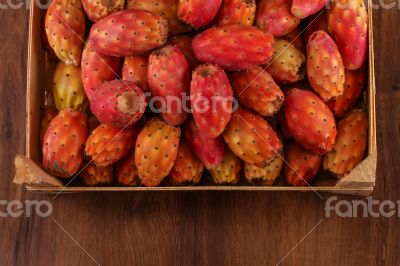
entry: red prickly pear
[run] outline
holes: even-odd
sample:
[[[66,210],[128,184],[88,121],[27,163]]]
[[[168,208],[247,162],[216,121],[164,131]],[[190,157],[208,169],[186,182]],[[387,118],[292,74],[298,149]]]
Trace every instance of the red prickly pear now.
[[[139,176],[142,182],[146,186],[157,186],[170,172],[175,162],[178,152],[179,140],[181,132],[180,128],[172,126],[156,118],[149,121],[140,132],[137,139],[135,153],[135,161]]]
[[[310,84],[314,90],[321,97],[324,102],[343,94],[345,78],[345,73],[342,58],[335,43],[329,35],[325,32],[320,30],[313,33],[310,37],[307,44],[307,73]]]
[[[200,131],[195,122],[194,119],[190,119],[186,124],[184,131],[185,136],[187,142],[196,156],[200,159],[206,168],[209,169],[221,163],[224,155],[225,149],[223,141],[221,137],[215,138],[208,138]]]
[[[291,7],[291,13],[300,19],[303,19],[318,12],[326,6],[327,0],[293,0]]]
[[[135,163],[135,154],[136,153],[132,152],[130,154],[116,163],[115,172],[115,178],[118,183],[123,185],[130,186],[134,186],[138,185],[139,179],[137,169]]]
[[[184,139],[181,139],[179,146],[177,158],[175,163],[170,173],[170,176],[174,184],[195,184],[200,182],[201,177],[204,167],[200,160],[194,155],[189,146]]]
[[[240,103],[248,108],[253,110],[264,116],[272,116],[280,109],[283,103],[284,99],[283,93],[279,87],[268,73],[258,66],[255,66],[239,72],[234,73],[230,76],[233,90]]]
[[[179,0],[178,11],[178,16],[181,20],[195,28],[199,28],[204,26],[210,23],[214,18],[216,16],[221,4],[222,0]]]
[[[240,178],[240,173],[242,166],[242,161],[237,157],[228,149],[225,152],[223,159],[220,164],[210,169],[209,169],[213,182],[217,184],[237,184]]]
[[[103,123],[94,130],[90,134],[86,141],[85,148],[85,152],[86,156],[91,157],[92,161],[99,167],[105,167],[113,164],[121,159],[127,155],[134,147],[137,136],[139,129],[136,125],[132,127],[126,129],[122,129],[106,125]]]
[[[322,156],[318,155],[306,150],[301,147],[296,143],[293,143],[288,147],[286,159],[287,164],[285,165],[284,174],[285,179],[287,183],[293,186],[305,186],[310,184],[318,173],[321,167],[322,161]]]
[[[140,55],[150,51],[151,50],[163,46],[167,40],[168,30],[167,21],[159,15],[146,10],[130,9],[113,13],[95,23],[92,27],[90,33],[89,38],[91,45],[96,52],[107,55],[121,57],[125,56]]]
[[[189,64],[185,56],[177,46],[167,45],[160,49],[155,51],[150,55],[147,76],[148,74],[148,81],[152,96],[156,96],[160,97],[164,100],[161,109],[163,119],[168,123],[172,125],[180,125],[186,120],[188,116],[187,112],[185,112],[183,98],[189,93],[190,79],[190,73]]]
[[[113,1],[105,0],[80,0],[82,1],[82,5],[89,20],[96,22],[97,21],[104,17],[105,17],[114,12],[119,11],[124,9],[125,1],[126,0],[111,0]]]
[[[232,117],[223,134],[224,140],[235,154],[244,161],[251,164],[258,164],[263,166],[271,162],[276,157],[278,152],[282,149],[282,144],[276,133],[268,123],[260,116],[243,108],[240,108],[232,114]]]
[[[256,8],[256,4],[255,0],[223,0],[221,6],[217,15],[214,21],[214,26],[222,26],[239,24],[240,25],[253,25],[255,17]]]
[[[46,171],[59,177],[66,178],[71,177],[77,173],[83,161],[83,152],[84,144],[88,134],[87,116],[81,112],[70,109],[65,109],[60,111],[57,116],[53,118],[43,138],[43,144],[42,148],[43,156],[43,166]]]
[[[279,37],[287,34],[296,28],[300,24],[300,19],[293,15],[290,10],[291,6],[291,0],[260,0],[257,7],[257,12],[255,22],[258,27],[263,31],[271,34],[276,37]]]
[[[45,29],[48,41],[50,45],[59,59],[67,64],[73,64],[78,66],[80,63],[82,51],[82,47],[85,31],[85,19],[80,0],[54,0],[50,5],[46,13],[45,24]]]
[[[208,64],[206,65],[201,65],[193,71],[190,91],[193,115],[197,125],[202,134],[209,138],[216,138],[222,133],[230,119],[232,110],[233,93],[228,79],[224,71],[219,66]]]
[[[191,30],[191,27],[190,27],[178,19],[178,0],[127,0],[127,9],[137,8],[138,9],[144,9],[153,12],[162,16],[168,21],[168,25],[169,33],[175,35],[185,33]]]
[[[104,82],[96,91],[92,97],[90,103],[93,114],[98,118],[100,122],[116,127],[122,128],[130,126],[137,122],[142,116],[146,107],[146,102],[145,95],[135,83],[127,81],[117,80]]]
[[[310,17],[308,20],[306,28],[305,27],[304,39],[307,43],[309,38],[311,34],[319,30],[322,30],[328,33],[328,18],[326,10],[324,10]]]
[[[356,70],[345,70],[345,79],[344,90],[343,94],[330,101],[326,102],[326,104],[330,109],[337,117],[341,117],[351,109],[357,101],[365,87],[366,81],[366,73],[364,68]]]
[[[245,175],[246,180],[252,184],[259,185],[271,186],[274,182],[280,175],[284,164],[283,153],[282,151],[273,161],[266,165],[262,167],[256,165],[245,163],[244,169]]]
[[[196,36],[193,40],[192,46],[194,54],[201,62],[218,64],[223,68],[227,70],[238,70],[261,64],[265,64],[271,58],[273,51],[274,39],[272,35],[268,33],[265,33],[253,26],[239,25],[230,25],[221,27],[208,29]]]
[[[334,116],[327,106],[322,102],[320,98],[310,91],[296,89],[292,89],[286,99],[284,105],[284,112],[289,132],[297,142],[306,149],[317,154],[324,154],[332,150],[335,143],[336,135],[336,126]]]
[[[367,42],[368,34],[367,36],[368,24],[368,14],[363,0],[341,0],[339,1],[334,1],[328,12],[328,27],[338,46],[341,55],[342,55],[344,66],[348,69],[353,70],[361,68],[366,60],[368,48]]]
[[[150,90],[148,84],[147,76],[148,66],[148,56],[128,56],[130,57],[125,57],[124,62],[122,68],[122,80],[135,82],[142,90],[144,92],[146,92]]]
[[[120,58],[103,55],[95,52],[92,48],[89,42],[87,42],[82,54],[81,69],[81,73],[83,85],[87,96],[90,101],[92,96],[95,91],[104,81],[108,81],[113,80],[117,77],[120,70]]]
[[[355,109],[346,115],[343,119],[338,122],[338,133],[335,148],[325,156],[323,163],[323,168],[334,174],[339,178],[341,178],[347,174],[363,160],[367,145],[367,135],[368,123],[367,116],[363,110]]]
[[[168,42],[169,44],[178,46],[179,48],[186,57],[190,65],[191,69],[195,69],[200,63],[195,56],[192,49],[192,42],[193,38],[187,35],[181,35],[179,36],[174,36],[170,38]]]
[[[101,167],[96,166],[94,163],[88,163],[83,169],[81,173],[80,174],[83,179],[84,182],[89,186],[95,186],[102,185],[111,184],[113,180],[113,166]]]

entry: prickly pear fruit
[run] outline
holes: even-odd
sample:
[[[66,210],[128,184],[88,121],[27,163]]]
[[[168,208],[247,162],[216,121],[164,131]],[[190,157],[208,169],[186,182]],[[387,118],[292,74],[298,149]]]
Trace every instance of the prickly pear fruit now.
[[[242,161],[237,157],[228,148],[225,152],[223,159],[220,164],[214,167],[209,169],[213,182],[217,184],[235,184],[239,181],[240,177],[240,171],[242,167]]]
[[[321,97],[323,101],[327,101],[335,97],[342,95],[344,89],[345,75],[343,63],[341,56],[335,43],[327,33],[323,31],[315,31],[310,37],[307,44],[307,73],[310,84],[314,90]]]
[[[310,184],[321,168],[322,160],[321,156],[306,150],[301,147],[296,143],[292,143],[288,148],[287,152],[285,169],[284,170],[284,176],[287,183],[293,186],[305,186]]]
[[[301,19],[303,19],[307,17],[316,13],[325,7],[327,0],[293,0],[291,7],[291,11],[293,15]]]
[[[68,64],[73,64],[77,66],[80,64],[82,49],[82,44],[84,39],[85,29],[85,22],[84,13],[83,13],[80,0],[55,0],[51,2],[46,14],[45,23],[45,29],[48,41],[58,58]]]
[[[207,65],[201,65],[193,71],[190,89],[193,116],[198,127],[202,134],[209,138],[216,138],[222,133],[230,119],[232,110],[233,93],[228,78],[223,70],[218,65],[205,64]]]
[[[178,36],[174,36],[170,38],[168,42],[169,44],[178,46],[181,51],[186,57],[190,65],[191,69],[193,69],[197,67],[200,63],[195,56],[192,49],[192,42],[193,38],[187,35],[182,35]]]
[[[137,125],[129,128],[123,129],[118,128],[110,126],[103,123],[92,131],[87,140],[86,139],[85,152],[86,156],[91,157],[92,161],[99,167],[105,167],[113,164],[119,160],[127,155],[134,147],[136,139],[138,133],[138,129]]]
[[[123,10],[125,5],[125,0],[110,0],[112,1],[106,0],[82,0],[82,5],[89,20],[96,22],[102,18],[107,16],[112,13],[118,11]]]
[[[82,79],[84,88],[89,101],[95,91],[104,81],[108,81],[116,79],[120,70],[120,58],[103,55],[95,52],[92,48],[89,41],[87,42],[82,54],[81,71]]]
[[[262,31],[270,33],[274,36],[279,37],[287,34],[296,28],[300,23],[300,19],[293,15],[290,10],[291,6],[291,0],[260,0],[257,7],[257,11],[255,21],[255,23]]]
[[[94,115],[98,118],[100,122],[116,127],[122,128],[131,126],[141,118],[146,108],[146,99],[144,94],[138,86],[133,82],[118,80],[114,80],[112,81],[104,82],[94,93],[90,101],[91,109]]]
[[[54,98],[55,104],[58,110],[66,109],[69,108],[84,112],[85,112],[88,106],[88,102],[86,96],[83,86],[81,76],[81,68],[73,65],[68,65],[61,61],[57,64],[53,78],[53,87],[52,91]]]
[[[89,39],[92,47],[96,52],[107,55],[121,57],[125,56],[140,55],[145,53],[155,48],[163,46],[167,40],[168,30],[167,21],[159,15],[146,10],[130,9],[113,13],[95,23],[92,27],[90,32]]]
[[[324,154],[332,150],[335,143],[336,135],[336,126],[333,114],[326,105],[322,102],[320,98],[310,91],[296,89],[292,89],[286,99],[284,106],[284,112],[289,132],[297,142],[306,149],[317,154]]]
[[[199,34],[193,39],[192,45],[195,56],[202,62],[207,63],[214,63],[219,65],[223,68],[229,70],[238,70],[261,64],[265,64],[271,57],[273,51],[274,39],[272,35],[268,33],[265,33],[253,26],[237,25],[230,25],[228,26],[210,28]]]
[[[266,70],[272,77],[275,80],[279,83],[285,84],[289,83],[292,84],[304,79],[305,75],[305,58],[304,54],[288,41],[280,39],[276,39],[274,46],[274,52],[273,57],[268,66]]]
[[[140,132],[137,139],[135,153],[135,161],[139,176],[142,182],[145,186],[157,186],[170,172],[175,162],[178,152],[179,140],[181,132],[180,128],[172,126],[156,118],[146,123],[145,127]]]
[[[214,25],[218,27],[219,26],[233,25],[237,24],[242,25],[253,25],[255,17],[256,7],[255,0],[223,0],[221,6],[217,15],[214,21]]]
[[[70,109],[64,109],[52,120],[44,136],[42,149],[43,155],[43,166],[46,171],[59,177],[66,178],[71,177],[77,173],[82,163],[83,157],[83,152],[84,144],[88,134],[87,116],[84,114],[78,111]]]
[[[328,33],[328,19],[327,12],[324,10],[312,16],[308,19],[308,23],[305,29],[304,38],[307,44],[309,38],[312,34],[313,33],[319,30],[322,30]]]
[[[237,156],[247,163],[264,165],[271,162],[276,157],[278,152],[282,149],[282,144],[271,126],[260,116],[250,111],[240,107],[237,111],[232,114],[232,117],[223,134],[224,140],[235,154]]]
[[[258,66],[255,66],[239,72],[234,73],[230,76],[233,90],[240,103],[244,106],[255,111],[263,116],[272,116],[280,109],[283,103],[284,99],[283,93],[279,87],[268,73]]]
[[[302,52],[304,55],[305,51],[306,51],[303,37],[302,32],[299,28],[300,27],[296,27],[296,28],[287,34],[280,38],[289,42],[295,46],[295,48]]]
[[[144,92],[146,92],[150,90],[148,84],[147,76],[148,66],[148,56],[144,55],[146,56],[133,56],[125,57],[124,62],[122,68],[122,80],[135,82],[142,90]]]
[[[189,64],[185,56],[177,46],[167,45],[162,48],[155,51],[149,56],[148,75],[148,81],[152,96],[157,96],[163,98],[164,102],[161,107],[161,110],[163,118],[166,122],[172,125],[180,125],[187,119],[188,115],[183,105],[184,96],[188,94],[190,86],[190,73]]]
[[[168,21],[168,25],[169,33],[173,35],[181,34],[190,31],[191,29],[190,27],[178,19],[178,0],[127,0],[127,9],[135,8],[140,9],[144,9],[153,12],[162,16]]]
[[[248,182],[256,185],[260,185],[271,186],[278,177],[280,176],[281,170],[284,164],[283,155],[282,151],[273,161],[263,167],[260,167],[256,165],[245,163],[244,169],[245,177]]]
[[[177,158],[175,163],[170,173],[170,176],[174,184],[187,184],[185,183],[195,184],[200,182],[201,177],[204,167],[200,160],[194,155],[189,146],[184,139],[181,139],[179,146]]]
[[[348,69],[353,70],[361,68],[366,60],[368,47],[367,42],[368,37],[367,32],[368,14],[363,0],[342,0],[338,1],[334,1],[328,12],[328,27],[338,46],[341,55],[342,55],[344,66]]]
[[[200,131],[195,122],[194,119],[190,119],[186,124],[184,131],[185,136],[187,142],[192,149],[194,153],[202,162],[207,169],[209,169],[221,163],[224,155],[225,149],[223,141],[221,137],[215,138],[208,138]]]
[[[45,106],[41,114],[41,121],[40,140],[42,143],[43,139],[43,138],[50,124],[54,117],[56,117],[58,112],[57,111],[54,107],[49,106]]]
[[[179,0],[178,11],[178,16],[181,20],[195,28],[199,28],[204,26],[210,23],[214,18],[216,16],[221,4],[222,0]]]
[[[101,167],[96,166],[94,163],[88,163],[83,169],[81,173],[80,174],[84,182],[89,186],[96,186],[100,185],[111,184],[113,180],[113,166]]]
[[[118,183],[121,184],[128,186],[134,186],[138,185],[139,179],[137,169],[135,163],[135,154],[136,153],[132,152],[131,153],[127,155],[127,156],[116,163],[115,172],[115,178]]]
[[[367,135],[368,123],[366,114],[363,110],[355,109],[346,115],[343,119],[338,122],[338,133],[335,148],[325,156],[323,163],[323,168],[334,174],[339,178],[343,177],[361,162],[364,157],[367,145]]]
[[[366,84],[366,76],[365,69],[362,68],[357,70],[345,70],[345,79],[344,90],[343,94],[325,103],[335,115],[335,116],[340,117],[344,115],[348,111],[352,108],[357,101]]]

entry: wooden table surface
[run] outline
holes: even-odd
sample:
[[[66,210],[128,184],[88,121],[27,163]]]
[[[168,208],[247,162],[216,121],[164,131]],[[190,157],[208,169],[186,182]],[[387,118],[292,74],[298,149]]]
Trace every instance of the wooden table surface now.
[[[326,217],[324,209],[328,194],[323,194],[323,200],[313,193],[222,192],[93,193],[61,195],[54,200],[46,195],[27,192],[24,188],[12,183],[14,173],[13,162],[16,153],[24,153],[25,141],[25,100],[28,23],[28,9],[23,8],[16,10],[0,8],[0,101],[1,105],[0,122],[0,200],[46,199],[53,203],[53,212],[47,219],[35,215],[29,218],[0,218],[0,265],[126,265],[274,265],[281,261],[282,265],[399,265],[400,219],[396,217],[388,218],[354,218]],[[397,7],[387,10],[374,10],[375,27],[378,147],[379,151],[376,189],[372,195],[375,200],[397,200],[400,186],[399,176],[400,170],[400,89],[400,13]],[[349,196],[339,196],[339,199],[355,199]]]

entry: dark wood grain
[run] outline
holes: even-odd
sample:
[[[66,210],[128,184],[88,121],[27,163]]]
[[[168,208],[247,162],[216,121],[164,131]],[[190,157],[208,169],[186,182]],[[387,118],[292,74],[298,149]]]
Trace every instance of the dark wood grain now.
[[[13,172],[13,161],[15,154],[24,152],[25,138],[25,76],[28,11],[24,9],[14,10],[0,10],[0,52],[1,56],[0,71],[0,174],[0,199],[46,199],[52,201],[54,210],[50,218],[0,218],[0,265],[96,265],[93,261],[54,221],[61,226],[101,265],[275,265],[322,219],[320,225],[305,238],[283,261],[281,265],[399,265],[400,221],[397,217],[389,218],[353,218],[325,217],[325,201],[313,193],[218,192],[154,193],[94,193],[61,195],[53,201],[50,195],[27,193],[22,187],[12,184]],[[389,10],[375,10],[376,83],[377,87],[377,118],[379,158],[376,190],[372,197],[382,200],[386,199],[397,200],[400,186],[399,174],[400,170],[400,77],[399,73],[400,57],[400,12],[396,7]],[[354,199],[349,196],[339,196],[339,198]]]

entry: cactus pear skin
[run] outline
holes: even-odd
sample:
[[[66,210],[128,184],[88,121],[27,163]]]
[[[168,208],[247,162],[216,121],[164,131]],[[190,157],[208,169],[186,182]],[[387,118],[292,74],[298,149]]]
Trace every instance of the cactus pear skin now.
[[[321,97],[324,102],[343,94],[345,78],[345,71],[341,55],[335,43],[327,33],[323,31],[315,31],[310,37],[307,44],[307,73],[310,84],[316,93]]]
[[[258,113],[263,116],[272,116],[280,109],[283,103],[284,99],[283,93],[279,87],[268,73],[258,66],[255,66],[239,72],[233,73],[230,77],[234,94],[242,105],[257,112]]]
[[[300,19],[303,19],[318,12],[326,6],[327,0],[293,0],[291,7],[291,10],[292,14]]]
[[[366,81],[366,74],[365,69],[362,68],[357,70],[345,70],[345,78],[344,91],[342,95],[335,98],[325,103],[330,109],[337,117],[341,117],[351,109],[352,109],[355,104],[360,96],[362,92],[365,87]]]
[[[136,153],[132,152],[127,155],[127,156],[116,163],[115,168],[115,178],[118,183],[127,186],[137,186],[139,182],[139,179],[137,169],[135,163],[135,154]]]
[[[282,144],[276,133],[268,123],[260,116],[244,108],[240,108],[235,112],[233,113],[231,119],[223,133],[223,138],[233,152],[237,156],[247,163],[254,164],[264,165],[272,161],[276,157],[278,152],[282,149]]]
[[[151,50],[162,46],[166,43],[168,31],[167,21],[159,15],[146,10],[130,9],[113,13],[95,23],[92,27],[90,32],[89,39],[92,47],[97,53],[119,57],[130,56],[143,54]]]
[[[124,129],[121,129],[107,125],[102,123],[94,130],[90,134],[86,141],[85,148],[85,152],[86,156],[91,157],[92,161],[99,167],[106,167],[113,164],[121,159],[126,156],[129,152],[133,150],[139,129],[136,125],[132,127]]]
[[[223,159],[220,164],[210,169],[209,169],[213,182],[217,184],[237,184],[240,178],[240,173],[242,166],[242,161],[237,157],[228,149],[225,152]]]
[[[124,9],[125,4],[125,0],[111,0],[113,1],[105,0],[81,0],[82,2],[83,9],[84,9],[87,16],[91,21],[95,22],[99,20],[104,17],[105,17],[114,12],[119,11]]]
[[[296,28],[300,24],[300,19],[293,15],[290,10],[291,6],[291,0],[260,0],[257,7],[257,11],[255,21],[256,26],[265,32],[268,32],[274,36],[279,37],[287,34]]]
[[[321,167],[322,161],[322,157],[309,151],[308,151],[301,147],[297,143],[293,143],[288,147],[286,159],[287,164],[285,165],[284,172],[284,176],[286,183],[295,186],[305,186],[310,184],[318,173]]]
[[[194,70],[192,75],[192,79],[190,87],[190,92],[193,116],[196,123],[201,133],[210,138],[216,138],[222,133],[230,119],[232,110],[233,93],[228,78],[223,70],[218,65],[205,64],[207,65],[201,65]]]
[[[367,34],[368,28],[368,16],[364,1],[360,0],[342,0],[338,1],[334,1],[328,12],[328,27],[338,46],[340,53],[342,56],[344,65],[347,69],[354,70],[361,68],[366,61],[368,48]]]
[[[292,84],[297,82],[305,78],[305,55],[292,44],[285,40],[280,39],[276,39],[274,46],[274,53],[272,59],[268,65],[266,70],[271,75],[273,79],[282,84]]]
[[[95,91],[104,81],[108,81],[113,80],[117,77],[120,70],[120,58],[103,55],[95,52],[92,48],[89,41],[87,42],[82,54],[81,68],[81,72],[82,80],[85,92],[89,100],[90,100],[92,96]]]
[[[148,75],[148,81],[152,96],[162,97],[165,101],[165,105],[161,107],[161,112],[164,120],[171,125],[180,125],[187,119],[188,115],[183,107],[183,97],[189,93],[190,83],[190,71],[189,64],[185,56],[177,46],[167,45],[162,48],[155,51],[149,56]]]
[[[42,149],[43,155],[43,167],[48,172],[62,178],[67,178],[71,177],[77,173],[83,161],[83,152],[84,144],[88,134],[87,116],[84,114],[78,111],[70,109],[61,110],[56,117],[54,117],[49,126],[43,139]]]
[[[180,34],[185,33],[191,30],[191,27],[180,21],[177,14],[178,12],[178,0],[127,0],[127,9],[131,9],[133,8],[140,9],[144,9],[153,12],[162,16],[168,21],[168,25],[169,33],[173,35],[177,35]]]
[[[178,11],[178,16],[181,20],[195,28],[199,28],[204,26],[210,23],[214,18],[216,16],[221,4],[222,0],[179,0]]]
[[[304,148],[314,153],[322,155],[333,149],[337,133],[335,120],[333,114],[321,99],[313,93],[309,91],[296,89],[292,89],[289,93],[284,104],[284,112],[289,132],[297,142]]]
[[[367,116],[363,110],[355,109],[350,112],[338,122],[338,133],[335,148],[324,157],[323,166],[324,170],[327,170],[334,174],[339,178],[341,178],[347,174],[363,160],[367,145],[367,135],[368,123]]]
[[[152,187],[159,185],[162,180],[169,174],[175,162],[178,152],[179,144],[179,140],[181,132],[180,128],[172,126],[161,120],[154,118],[148,122],[140,132],[137,139],[135,153],[135,161],[139,177],[144,185]]]
[[[256,4],[255,0],[222,0],[222,3],[218,13],[214,21],[214,26],[221,27],[219,26],[234,25],[253,25],[255,17],[256,9]]]
[[[187,35],[180,35],[178,36],[174,36],[170,38],[168,42],[169,44],[178,46],[182,53],[184,54],[188,61],[192,70],[196,68],[200,63],[195,56],[192,49],[192,42],[193,38]]]
[[[170,177],[174,184],[195,184],[199,183],[201,178],[204,167],[200,160],[194,155],[189,146],[182,138],[179,145],[178,154],[175,163],[170,173]]]
[[[265,33],[253,26],[237,25],[230,25],[228,26],[210,28],[199,34],[193,39],[192,45],[193,51],[197,59],[204,63],[211,63],[220,65],[223,69],[230,70],[238,70],[257,65],[264,64],[271,58],[273,51],[274,39],[272,35],[268,33]]]
[[[56,117],[58,112],[57,111],[54,107],[50,106],[45,106],[41,114],[41,124],[40,137],[40,141],[43,142],[43,138],[50,124],[54,117]]]
[[[280,175],[284,164],[283,153],[282,151],[274,160],[262,167],[256,165],[245,163],[244,170],[245,174],[245,178],[249,183],[257,185],[271,186],[274,182]]]
[[[113,166],[101,167],[96,166],[94,163],[88,163],[84,168],[80,174],[84,182],[89,186],[94,186],[110,184],[113,182]]]
[[[186,123],[184,129],[184,134],[186,138],[188,144],[191,148],[194,154],[201,160],[207,170],[221,163],[224,155],[225,149],[223,140],[221,137],[213,138],[208,138],[200,131],[195,122],[194,119],[189,119]]]
[[[57,108],[59,110],[70,108],[76,110],[83,112],[87,111],[88,103],[83,86],[81,76],[81,68],[73,65],[68,65],[61,61],[60,60],[56,67],[53,78],[53,86],[52,93],[54,97],[54,101]]]
[[[122,128],[130,126],[137,122],[142,116],[146,107],[146,97],[139,87],[133,82],[118,80],[114,80],[112,81],[104,82],[96,91],[93,95],[90,102],[92,113],[98,118],[100,122],[116,127]]]
[[[59,59],[67,64],[71,64],[79,66],[82,52],[82,44],[84,39],[85,29],[85,19],[80,0],[56,0],[51,2],[46,14],[45,23],[45,29],[48,41],[50,45]]]
[[[135,82],[141,89],[144,92],[150,91],[147,78],[148,64],[148,56],[144,55],[145,56],[132,56],[126,57],[124,58],[124,62],[122,68],[122,80]]]
[[[312,16],[308,19],[308,23],[305,29],[304,38],[304,39],[307,43],[309,38],[315,31],[322,30],[328,33],[328,19],[327,12],[324,10]]]

